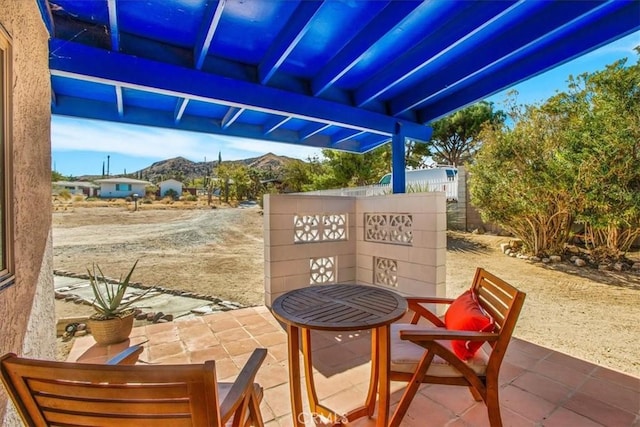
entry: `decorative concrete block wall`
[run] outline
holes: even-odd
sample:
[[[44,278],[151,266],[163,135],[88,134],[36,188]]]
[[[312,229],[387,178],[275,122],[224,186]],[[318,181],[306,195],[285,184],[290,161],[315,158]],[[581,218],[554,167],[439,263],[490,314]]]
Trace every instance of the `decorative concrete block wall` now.
[[[446,198],[442,192],[387,195],[370,197],[354,197],[294,195],[266,195],[264,203],[265,273],[265,304],[270,307],[273,300],[286,291],[308,286],[329,283],[359,283],[390,288],[406,296],[445,296],[446,234]]]
[[[265,195],[264,210],[265,304],[270,307],[273,300],[286,291],[317,284],[343,282],[354,282],[356,275],[355,198],[323,196],[278,195]]]

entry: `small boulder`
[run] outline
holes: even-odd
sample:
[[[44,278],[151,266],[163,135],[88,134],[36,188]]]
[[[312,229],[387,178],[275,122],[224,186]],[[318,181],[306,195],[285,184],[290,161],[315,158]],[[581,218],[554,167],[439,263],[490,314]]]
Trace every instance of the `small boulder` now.
[[[581,267],[585,266],[586,265],[586,261],[580,258],[576,257],[577,258],[573,261],[576,266]]]

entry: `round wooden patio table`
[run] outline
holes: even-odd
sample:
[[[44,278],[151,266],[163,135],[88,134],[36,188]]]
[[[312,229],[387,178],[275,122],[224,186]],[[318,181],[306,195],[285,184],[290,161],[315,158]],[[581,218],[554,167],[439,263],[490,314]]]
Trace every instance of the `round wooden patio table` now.
[[[386,426],[389,418],[390,386],[389,376],[390,362],[390,348],[389,344],[390,324],[402,317],[407,309],[406,300],[395,292],[377,287],[353,284],[334,284],[330,285],[318,285],[287,292],[276,299],[272,305],[272,311],[275,317],[287,325],[288,343],[289,376],[293,422],[296,427],[305,427],[301,391],[301,377],[299,356],[301,335],[305,375],[310,408],[312,414],[321,414],[335,420],[342,417],[318,403],[313,377],[311,339],[311,330],[340,331],[372,330],[371,376],[368,394],[363,406],[355,409],[344,415],[350,421],[365,416],[372,416],[375,410],[376,394],[379,390],[378,410],[376,420],[376,426]]]

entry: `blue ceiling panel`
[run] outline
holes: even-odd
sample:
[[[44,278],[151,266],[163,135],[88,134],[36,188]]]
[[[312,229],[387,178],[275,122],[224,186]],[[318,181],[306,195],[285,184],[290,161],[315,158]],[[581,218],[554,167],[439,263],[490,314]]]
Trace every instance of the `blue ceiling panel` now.
[[[300,2],[293,0],[281,0],[259,1],[228,0],[225,4],[218,29],[214,35],[210,51],[215,52],[216,56],[245,64],[258,65],[270,46],[272,42],[287,24]]]
[[[216,104],[194,100],[190,100],[187,105],[185,113],[191,115],[204,117],[217,119],[221,119],[227,111],[229,107]]]
[[[127,105],[146,108],[153,110],[158,110],[163,111],[174,112],[177,101],[176,97],[154,93],[150,92],[124,88],[123,91],[123,96]]]
[[[194,45],[207,3],[207,0],[189,0],[175,1],[157,0],[133,1],[116,1],[120,31],[168,44],[188,48]],[[181,25],[176,25],[177,21]]]
[[[422,142],[432,135],[428,123],[624,36],[640,30],[640,2],[636,0],[581,1],[513,0],[460,1],[442,0],[369,1],[355,0],[36,0],[50,35],[50,65],[53,93],[52,114],[60,114],[337,149],[362,153],[386,143],[397,133]]]
[[[111,103],[116,103],[116,94],[114,86],[100,83],[85,81],[57,76],[52,76],[52,90],[56,95],[71,96],[75,96],[78,94],[83,94],[83,98]]]

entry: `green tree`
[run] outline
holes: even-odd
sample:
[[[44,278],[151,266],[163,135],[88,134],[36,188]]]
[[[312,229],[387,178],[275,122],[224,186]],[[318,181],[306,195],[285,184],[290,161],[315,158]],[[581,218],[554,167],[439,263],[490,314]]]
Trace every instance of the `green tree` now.
[[[385,172],[387,164],[385,160],[385,148],[379,148],[363,154],[357,154],[331,150],[321,150],[325,160],[324,165],[326,174],[316,177],[315,182],[319,188],[336,188],[362,186],[376,183]]]
[[[521,239],[528,250],[534,254],[559,253],[567,239],[573,220],[572,174],[560,154],[563,150],[562,141],[557,137],[563,123],[553,121],[545,111],[538,107],[527,107],[524,111],[516,110],[511,112],[512,118],[517,122],[512,129],[503,124],[499,127],[487,126],[480,135],[484,142],[470,170],[470,190],[472,203],[479,208],[484,219],[498,224]]]
[[[635,65],[626,66],[627,60],[622,60],[608,66],[602,71],[569,78],[569,92],[559,94],[549,102],[555,114],[566,118],[565,131],[570,148],[568,154],[577,171],[576,186],[577,199],[575,205],[580,208],[576,220],[583,225],[587,238],[586,242],[602,256],[615,257],[625,252],[640,234],[640,55]]]
[[[54,170],[52,170],[51,175],[51,181],[54,182],[61,181],[65,180],[65,178],[61,173]]]
[[[481,145],[480,132],[484,124],[488,122],[493,125],[498,126],[504,122],[506,118],[505,112],[493,110],[493,103],[482,101],[432,123],[433,131],[431,142],[433,149],[432,159],[438,163],[454,165],[461,165],[471,160]]]
[[[533,253],[561,252],[574,222],[582,224],[593,254],[609,257],[621,255],[640,234],[640,68],[638,64],[626,67],[626,61],[619,61],[598,72],[569,78],[569,90],[555,96],[542,105],[511,108],[512,127],[485,126],[479,137],[484,143],[471,170],[471,189],[472,201],[487,219],[498,223],[521,238]]]

